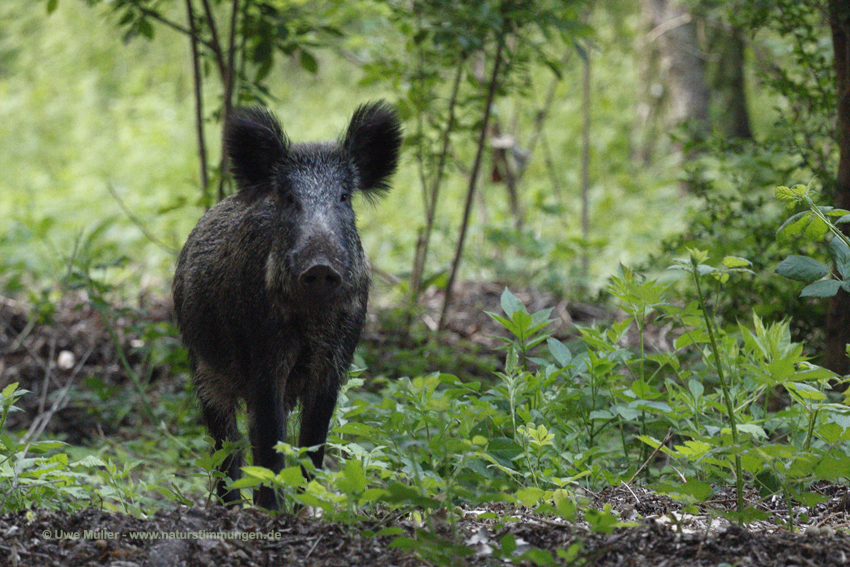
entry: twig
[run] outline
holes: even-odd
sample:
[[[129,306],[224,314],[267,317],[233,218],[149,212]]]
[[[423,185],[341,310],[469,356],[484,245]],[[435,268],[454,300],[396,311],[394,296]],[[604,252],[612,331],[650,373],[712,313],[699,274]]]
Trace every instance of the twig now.
[[[82,369],[95,347],[93,344],[80,360],[71,375],[62,389],[59,396],[54,402],[49,410],[43,413],[43,405],[41,406],[39,415],[34,419],[21,442],[28,444],[37,440],[45,430],[50,420],[56,412],[64,407],[67,399],[68,393],[75,379]]]
[[[171,254],[176,255],[178,251],[175,247],[169,245],[160,240],[147,229],[144,224],[129,208],[119,195],[111,183],[107,183],[107,188],[121,209],[128,218],[134,224],[140,229],[144,236],[152,242]]]
[[[640,504],[640,500],[639,498],[627,483],[621,481],[621,485],[625,487],[631,494],[637,503]],[[630,481],[631,483],[631,478]]]
[[[209,47],[213,54],[222,80],[224,80],[227,74],[225,68],[225,64],[222,52],[221,42],[220,41],[214,15],[208,0],[202,0],[205,14],[210,28],[210,32],[212,37],[212,41]]]
[[[650,461],[652,461],[655,456],[665,444],[669,441],[672,436],[673,432],[672,428],[669,428],[664,439],[655,449],[649,456],[646,460],[633,475],[626,484],[632,484],[637,477],[648,465]]]
[[[648,42],[651,43],[656,41],[660,37],[666,33],[678,27],[689,24],[692,19],[690,14],[682,14],[661,23],[653,29],[647,34]]]
[[[53,367],[52,362],[55,356],[56,338],[54,337],[50,342],[50,346],[48,356],[48,363],[46,364],[42,388],[42,394],[39,400],[38,414],[40,415],[43,413],[46,402],[47,393],[49,389],[49,384],[52,372],[51,373]]]
[[[0,550],[7,551],[10,555],[13,550],[20,555],[37,556],[43,557],[49,559],[55,559],[54,556],[34,551],[23,549],[18,549],[12,546],[8,546],[0,544]]]
[[[309,558],[309,557],[313,552],[321,540],[323,536],[321,533],[305,556],[305,559]]]
[[[142,13],[147,16],[180,33],[190,36],[195,37],[197,41],[201,43],[213,51],[214,47],[212,43],[199,37],[190,30],[164,17],[158,13],[142,6],[135,2],[131,3]]]

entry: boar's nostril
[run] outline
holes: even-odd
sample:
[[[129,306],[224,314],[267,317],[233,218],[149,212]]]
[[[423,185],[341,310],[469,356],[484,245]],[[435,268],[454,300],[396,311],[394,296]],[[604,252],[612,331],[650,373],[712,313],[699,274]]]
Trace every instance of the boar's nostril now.
[[[327,264],[319,263],[311,266],[302,272],[299,279],[302,286],[310,293],[318,295],[330,294],[338,288],[342,282],[341,276],[337,271]]]

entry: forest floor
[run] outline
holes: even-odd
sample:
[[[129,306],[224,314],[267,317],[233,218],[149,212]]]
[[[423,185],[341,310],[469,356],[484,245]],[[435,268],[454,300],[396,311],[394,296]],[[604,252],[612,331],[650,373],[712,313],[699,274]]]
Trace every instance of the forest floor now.
[[[850,565],[850,490],[840,483],[815,487],[825,500],[812,508],[794,507],[797,523],[792,533],[787,524],[787,508],[781,498],[762,499],[755,493],[744,495],[749,504],[765,512],[768,519],[739,527],[723,518],[735,503],[734,489],[718,487],[714,499],[700,507],[698,514],[682,514],[679,503],[637,485],[623,485],[584,495],[594,509],[611,508],[634,527],[618,528],[609,533],[593,533],[585,521],[564,522],[506,505],[494,505],[487,509],[455,509],[456,522],[431,517],[429,532],[441,536],[438,540],[424,538],[413,518],[395,516],[353,524],[334,523],[305,513],[273,515],[253,507],[229,508],[198,502],[193,507],[177,506],[161,509],[146,518],[111,512],[92,506],[73,512],[37,509],[0,513],[0,566],[78,566],[109,565],[113,567],[313,565],[387,567],[435,564],[424,557],[390,544],[396,536],[370,536],[390,526],[430,547],[432,553],[453,553],[443,542],[454,541],[470,550],[470,554],[442,561],[446,565],[502,565],[507,562],[494,551],[507,533],[513,535],[517,557],[531,548],[553,551],[569,549],[572,556],[562,564],[600,566],[817,566]],[[120,344],[129,365],[145,362],[135,355],[143,338],[136,312],[110,312],[111,323],[88,302],[72,298],[59,303],[49,317],[34,319],[32,309],[0,296],[0,389],[13,381],[31,392],[16,404],[24,411],[9,414],[8,431],[35,430],[45,438],[61,438],[74,445],[110,435],[109,424],[99,423],[69,393],[70,386],[82,376],[97,375],[105,384],[129,386],[115,343]],[[468,289],[458,297],[459,310],[448,325],[458,340],[489,352],[499,344],[496,330],[482,310],[498,312],[499,286],[485,285]],[[532,292],[516,293],[532,310],[555,305],[552,316],[563,331],[572,321],[614,317],[597,306],[570,306]],[[145,325],[169,320],[169,306],[153,302],[145,309]],[[364,341],[386,346],[373,320]],[[165,370],[150,368],[148,381],[175,381]],[[653,337],[660,347],[667,341],[663,327]],[[156,340],[177,340],[159,336]]]

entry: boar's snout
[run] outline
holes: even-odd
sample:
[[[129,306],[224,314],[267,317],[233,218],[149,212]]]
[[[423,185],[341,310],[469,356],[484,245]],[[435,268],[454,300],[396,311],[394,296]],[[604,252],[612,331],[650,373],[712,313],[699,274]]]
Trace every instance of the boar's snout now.
[[[302,288],[308,295],[319,296],[325,296],[330,295],[338,289],[342,283],[342,278],[339,272],[327,261],[323,259],[314,259],[309,266],[300,273],[299,278],[299,282]]]

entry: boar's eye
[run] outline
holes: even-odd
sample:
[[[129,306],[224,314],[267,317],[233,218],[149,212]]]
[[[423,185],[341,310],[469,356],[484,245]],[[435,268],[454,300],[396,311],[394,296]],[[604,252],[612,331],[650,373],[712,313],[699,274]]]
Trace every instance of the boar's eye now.
[[[293,194],[291,193],[286,193],[283,199],[284,203],[288,206],[292,206],[295,202],[295,198]]]
[[[343,192],[340,197],[340,202],[346,202],[350,200],[350,193],[346,192]]]

